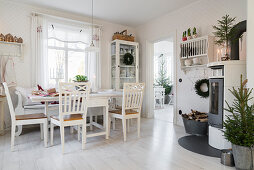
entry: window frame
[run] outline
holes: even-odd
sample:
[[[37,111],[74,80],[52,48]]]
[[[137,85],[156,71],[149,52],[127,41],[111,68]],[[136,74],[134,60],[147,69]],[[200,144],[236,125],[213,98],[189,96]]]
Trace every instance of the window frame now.
[[[65,70],[64,74],[65,76],[64,78],[65,82],[69,82],[68,79],[68,70],[69,62],[68,64],[69,60],[69,55],[68,53],[72,51],[73,52],[84,52],[85,56],[84,55],[85,59],[85,64],[87,61],[87,56],[85,50],[86,49],[80,49],[70,48],[69,49],[68,44],[73,43],[81,43],[87,45],[86,43],[80,42],[69,42],[61,41],[57,39],[52,37],[48,37],[47,40],[50,41],[48,40],[52,39],[56,41],[59,41],[65,44],[64,45],[63,47],[60,47],[48,45],[47,46],[48,49],[59,50],[60,50],[64,51],[65,59]],[[84,72],[87,73],[87,68],[86,66]],[[49,78],[50,80],[50,77]]]

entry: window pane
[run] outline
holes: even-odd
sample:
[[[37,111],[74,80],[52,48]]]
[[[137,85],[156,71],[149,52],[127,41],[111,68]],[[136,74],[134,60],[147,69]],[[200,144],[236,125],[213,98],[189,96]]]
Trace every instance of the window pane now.
[[[77,75],[85,75],[85,52],[81,52],[69,51],[68,54],[68,81],[74,80],[72,79]]]
[[[85,50],[85,48],[87,45],[83,43],[68,43],[68,48],[75,49]]]
[[[61,82],[64,81],[65,75],[65,54],[63,50],[48,49],[48,57],[49,81],[49,86],[51,87],[55,87],[57,81]]]
[[[54,39],[48,39],[48,46],[55,47],[64,47],[64,42],[59,41]]]

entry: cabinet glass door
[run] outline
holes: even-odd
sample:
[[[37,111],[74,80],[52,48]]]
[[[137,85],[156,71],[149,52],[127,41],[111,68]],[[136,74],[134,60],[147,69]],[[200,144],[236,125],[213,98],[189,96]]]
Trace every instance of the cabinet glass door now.
[[[111,87],[112,89],[116,89],[116,77],[117,79],[116,70],[117,65],[116,62],[116,43],[112,43],[111,46],[111,82],[112,80]]]
[[[132,83],[136,82],[136,46],[133,45],[121,44],[119,46],[120,56],[119,54],[120,63],[119,67],[120,71],[120,81],[119,88],[122,89],[124,83]]]

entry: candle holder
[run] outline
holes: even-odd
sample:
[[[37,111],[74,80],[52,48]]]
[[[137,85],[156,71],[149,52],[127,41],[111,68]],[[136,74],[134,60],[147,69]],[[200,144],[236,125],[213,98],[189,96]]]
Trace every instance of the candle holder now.
[[[55,87],[58,88],[59,82],[61,79],[64,79],[63,68],[51,68],[50,71],[50,79],[54,79],[56,83]]]

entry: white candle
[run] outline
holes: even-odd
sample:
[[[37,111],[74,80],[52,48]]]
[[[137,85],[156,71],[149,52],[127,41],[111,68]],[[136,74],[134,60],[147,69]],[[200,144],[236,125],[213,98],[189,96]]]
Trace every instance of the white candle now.
[[[217,61],[219,61],[219,57],[221,57],[219,55],[220,51],[221,50],[217,49]]]

